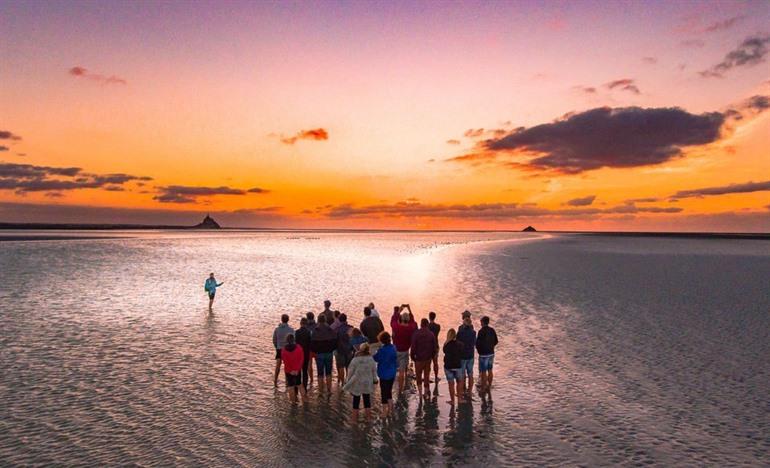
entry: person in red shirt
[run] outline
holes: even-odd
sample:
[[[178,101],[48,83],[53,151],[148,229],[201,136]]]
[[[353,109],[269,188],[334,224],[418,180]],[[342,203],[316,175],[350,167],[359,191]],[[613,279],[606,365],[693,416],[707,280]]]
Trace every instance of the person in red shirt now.
[[[307,401],[306,390],[302,384],[301,373],[304,361],[304,350],[300,345],[296,344],[294,335],[291,334],[286,337],[286,344],[280,351],[280,357],[283,362],[286,380],[286,389],[289,399],[294,404],[297,400],[297,395],[298,391],[301,393],[303,401]]]
[[[415,320],[409,304],[403,304],[400,307],[395,305],[391,321],[393,340],[397,353],[398,372],[397,375],[399,394],[402,393],[405,387],[405,377],[409,362],[409,350],[411,346],[412,336],[417,329],[417,324]],[[408,312],[404,311],[405,308]]]

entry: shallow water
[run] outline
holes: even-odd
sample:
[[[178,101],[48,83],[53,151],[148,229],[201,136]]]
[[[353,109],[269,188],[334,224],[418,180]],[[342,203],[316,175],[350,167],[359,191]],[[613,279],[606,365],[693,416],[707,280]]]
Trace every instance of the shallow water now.
[[[328,465],[429,464],[482,465],[763,465],[770,455],[770,242],[758,240],[631,238],[567,235],[464,233],[147,233],[128,239],[11,241],[0,243],[2,320],[0,335],[0,464],[91,464]],[[373,300],[384,316],[395,303],[410,302],[419,318],[434,308],[444,329],[457,325],[463,308],[489,315],[502,340],[495,361],[496,378],[492,402],[475,401],[451,411],[443,379],[436,390],[441,394],[421,403],[414,393],[398,403],[394,422],[348,425],[350,397],[337,391],[328,399],[312,391],[309,405],[292,407],[272,384],[273,356],[270,337],[281,313],[290,313],[294,325],[305,310],[319,311],[326,297],[358,324],[363,305]],[[207,314],[203,281],[210,270],[225,284],[218,292],[214,315]]]

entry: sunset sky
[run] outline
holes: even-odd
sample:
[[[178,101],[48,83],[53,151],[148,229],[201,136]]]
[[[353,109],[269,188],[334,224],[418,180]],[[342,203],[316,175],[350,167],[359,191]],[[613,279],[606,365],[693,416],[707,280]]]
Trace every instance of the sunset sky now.
[[[470,229],[520,229],[526,226],[557,230],[770,231],[770,2],[619,2],[90,2],[0,1],[0,222],[45,222],[193,224],[208,212],[228,227]]]

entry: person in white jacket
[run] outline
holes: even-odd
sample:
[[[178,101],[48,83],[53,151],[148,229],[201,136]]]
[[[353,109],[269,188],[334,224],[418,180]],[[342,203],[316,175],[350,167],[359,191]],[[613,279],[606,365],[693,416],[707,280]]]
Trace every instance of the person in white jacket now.
[[[353,395],[353,401],[352,420],[354,423],[358,421],[359,409],[361,400],[363,397],[365,415],[367,419],[371,416],[371,395],[374,390],[374,386],[377,381],[377,365],[370,353],[369,343],[363,343],[349,365],[347,379],[343,389]]]

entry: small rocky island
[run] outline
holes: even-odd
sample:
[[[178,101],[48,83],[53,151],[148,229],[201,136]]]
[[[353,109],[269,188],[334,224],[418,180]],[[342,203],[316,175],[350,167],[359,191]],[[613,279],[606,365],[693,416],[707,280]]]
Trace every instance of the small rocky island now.
[[[198,224],[192,227],[198,229],[221,229],[221,226],[211,217],[207,214],[201,223]]]
[[[522,232],[537,232],[535,228],[534,227],[530,225],[523,229]]]

